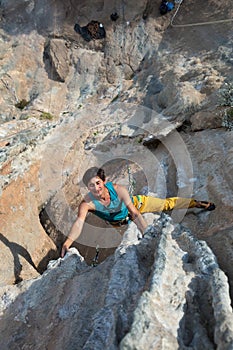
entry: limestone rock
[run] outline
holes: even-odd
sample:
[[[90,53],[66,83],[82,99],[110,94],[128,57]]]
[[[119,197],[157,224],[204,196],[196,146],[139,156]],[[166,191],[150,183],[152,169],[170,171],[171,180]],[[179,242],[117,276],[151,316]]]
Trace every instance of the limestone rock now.
[[[183,83],[177,91],[177,87],[173,82],[160,92],[158,96],[158,104],[164,109],[163,113],[167,116],[172,116],[172,118],[185,114],[187,115],[198,109],[202,101],[204,100],[205,96],[198,91],[189,83]]]
[[[215,111],[203,111],[195,113],[190,119],[192,132],[193,131],[199,131],[204,129],[219,128],[222,126],[222,117],[220,113],[216,113]]]
[[[53,347],[75,349],[88,348],[94,344],[100,348],[137,347],[145,349],[145,344],[157,342],[158,348],[211,349],[232,349],[231,314],[227,281],[218,264],[228,277],[231,296],[233,288],[232,258],[232,133],[221,128],[218,95],[221,85],[232,78],[232,48],[231,23],[190,27],[168,26],[173,13],[161,17],[156,6],[146,0],[121,2],[93,1],[23,1],[2,0],[0,12],[1,21],[0,38],[0,120],[3,124],[0,131],[1,187],[1,249],[2,303],[1,337],[3,349]],[[170,214],[173,218],[189,227],[197,238],[207,242],[217,257],[218,265],[206,244],[191,239],[185,230],[172,238],[166,227],[157,229],[158,237],[147,236],[138,242],[138,232],[131,228],[133,236],[124,239],[115,255],[107,259],[94,270],[83,261],[79,254],[57,261],[58,266],[39,277],[49,259],[57,258],[61,244],[73,221],[82,196],[81,179],[86,168],[96,164],[106,166],[113,181],[129,186],[128,166],[130,165],[138,193],[144,189],[160,197],[182,195],[216,202],[215,212],[203,212],[196,209]],[[206,13],[211,13],[211,20],[229,18],[230,0],[182,3],[176,16],[176,23],[187,24],[191,16],[193,21],[206,21]],[[89,222],[90,236],[82,235],[80,239],[94,255],[97,239],[112,254],[121,241],[121,234],[109,235],[108,226],[98,232]],[[106,30],[106,41],[85,43],[74,30],[74,23],[85,25],[92,20],[102,22]],[[50,40],[50,56],[59,81],[53,79],[44,51]],[[47,209],[49,218],[47,226],[39,220]],[[164,127],[156,115],[168,118],[169,128]],[[41,120],[40,116],[44,111],[53,116],[52,120]],[[110,14],[117,11],[119,17],[115,23],[111,21]],[[59,229],[61,234],[59,245],[57,241]]]
[[[38,165],[34,164],[28,171],[24,173],[24,178],[16,178],[15,181],[11,182],[3,192],[1,196],[1,226],[0,245],[1,243],[0,257],[5,262],[1,266],[1,286],[9,284],[18,283],[23,279],[36,277],[42,272],[46,265],[46,259],[43,261],[45,257],[50,258],[59,256],[55,244],[49,238],[43,229],[39,221],[38,205],[40,202],[40,194],[38,186]],[[25,210],[30,204],[30,211],[25,212]]]
[[[216,260],[206,243],[198,241],[187,231],[179,227],[175,230],[168,217],[151,216],[148,220],[156,219],[155,223],[148,227],[145,237],[141,240],[135,225],[131,224],[115,254],[96,267],[87,266],[77,250],[72,250],[62,259],[50,263],[47,271],[39,278],[29,281],[22,282],[16,286],[1,288],[1,323],[0,325],[2,350],[25,346],[42,350],[45,346],[62,347],[72,349],[129,349],[133,348],[140,349],[161,349],[162,345],[168,349],[188,348],[197,349],[209,349],[213,348],[230,349],[233,341],[233,322],[226,277],[219,268]],[[192,322],[192,328],[188,328]]]
[[[222,129],[205,130],[195,133],[190,138],[183,135],[191,157],[193,166],[194,187],[194,191],[196,199],[205,198],[216,203],[216,211],[211,214],[201,213],[197,216],[202,220],[202,227],[198,229],[199,231],[197,235],[199,238],[206,239],[208,243],[218,258],[219,263],[228,276],[230,285],[232,285],[232,254],[229,248],[231,246],[232,228],[231,220],[232,206],[232,195],[231,180],[233,166],[232,153],[232,132],[226,132]],[[186,217],[184,223],[189,226],[192,231],[197,231],[197,222],[193,215]],[[223,154],[227,155],[223,161]]]
[[[117,68],[113,60],[114,59],[110,57],[107,62],[106,73],[107,79],[110,84],[116,83],[115,82],[117,79],[118,73]]]
[[[66,79],[69,73],[69,64],[70,66],[69,52],[65,41],[60,39],[51,39],[46,48],[45,49],[45,55],[47,55],[49,62],[51,66],[49,75],[54,79],[56,80],[56,76],[58,81],[65,82]]]

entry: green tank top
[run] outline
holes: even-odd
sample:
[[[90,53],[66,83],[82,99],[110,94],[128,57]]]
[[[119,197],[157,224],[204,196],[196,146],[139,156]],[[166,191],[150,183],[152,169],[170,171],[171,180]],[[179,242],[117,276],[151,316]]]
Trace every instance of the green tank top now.
[[[109,222],[115,222],[123,220],[128,216],[128,210],[126,206],[123,201],[120,200],[116,192],[112,183],[113,182],[107,182],[104,186],[108,189],[110,196],[110,204],[107,206],[105,206],[96,199],[90,191],[88,194],[95,206],[95,211],[93,211],[94,214],[99,217]]]

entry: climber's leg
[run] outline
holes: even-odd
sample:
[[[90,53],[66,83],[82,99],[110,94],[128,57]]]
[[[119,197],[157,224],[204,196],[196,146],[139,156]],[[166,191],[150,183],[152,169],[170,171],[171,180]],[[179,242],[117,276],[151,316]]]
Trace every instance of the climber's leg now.
[[[196,207],[197,202],[193,199],[188,198],[174,197],[163,199],[158,198],[156,197],[140,195],[136,195],[138,196],[133,196],[133,201],[135,206],[141,213],[166,211],[174,209],[183,209],[192,208]]]

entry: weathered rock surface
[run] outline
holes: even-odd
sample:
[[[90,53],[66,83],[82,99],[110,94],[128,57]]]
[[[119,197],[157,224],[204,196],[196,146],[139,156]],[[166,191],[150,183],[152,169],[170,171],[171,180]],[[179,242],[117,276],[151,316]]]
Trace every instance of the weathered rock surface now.
[[[52,75],[51,77],[52,79],[64,82],[69,73],[69,52],[67,46],[67,45],[64,40],[60,39],[52,39],[47,45],[45,49],[44,57],[48,59],[50,66],[48,69],[50,72],[54,71],[53,77]]]
[[[181,227],[174,228],[168,217],[151,215],[147,221],[155,220],[155,225],[151,225],[143,239],[137,239],[140,235],[135,225],[131,224],[115,254],[95,268],[88,266],[78,252],[74,250],[64,258],[50,263],[47,271],[39,278],[23,282],[15,286],[1,288],[1,348],[10,350],[24,347],[28,349],[60,348],[79,349],[179,349],[231,349],[233,342],[233,320],[226,276],[220,269],[213,254],[205,242],[194,239],[191,234]]]
[[[60,247],[75,217],[78,205],[85,191],[82,186],[82,174],[89,165],[105,165],[111,180],[130,186],[129,165],[134,179],[134,193],[152,193],[161,197],[178,195],[214,201],[217,206],[215,212],[202,212],[198,210],[171,212],[173,220],[191,229],[195,237],[205,241],[212,249],[229,281],[231,299],[233,298],[232,249],[232,133],[221,126],[224,107],[219,107],[219,90],[225,81],[232,81],[232,22],[207,25],[182,27],[168,26],[175,11],[160,17],[157,5],[150,1],[85,1],[8,1],[2,0],[0,7],[1,24],[0,33],[0,111],[1,209],[0,259],[5,262],[1,269],[1,287],[7,291],[3,299],[6,307],[2,326],[5,344],[11,348],[14,341],[23,344],[24,335],[29,349],[45,345],[52,349],[55,344],[76,349],[78,340],[70,337],[61,341],[62,330],[70,335],[78,328],[82,346],[95,343],[100,319],[106,325],[104,341],[130,349],[138,335],[137,347],[145,348],[145,337],[137,333],[138,321],[145,312],[156,333],[145,320],[145,334],[161,348],[174,348],[172,344],[185,348],[231,348],[231,322],[227,317],[229,311],[228,288],[225,277],[218,268],[203,276],[195,262],[181,264],[183,253],[176,249],[179,244],[197,263],[200,245],[184,233],[184,238],[165,239],[170,253],[171,241],[179,259],[173,263],[177,272],[173,281],[167,269],[158,279],[162,284],[152,288],[152,276],[156,276],[157,261],[145,240],[127,243],[128,249],[120,247],[115,256],[116,267],[112,256],[93,271],[80,257],[62,261],[58,268],[39,278],[49,259],[58,258]],[[93,257],[97,243],[101,245],[100,261],[111,255],[122,239],[121,233],[110,230],[90,217],[77,245],[88,264]],[[232,18],[232,1],[193,1],[183,2],[173,23],[181,25],[207,21],[207,14],[211,14],[212,21]],[[149,263],[136,257],[136,272],[143,270],[136,285],[129,286],[122,276],[121,282],[133,299],[117,293],[116,306],[110,309],[114,281],[124,261],[128,280],[135,276],[127,260],[145,248],[149,249]],[[85,25],[93,19],[103,23],[106,31],[106,39],[87,42],[74,31],[74,23]],[[67,276],[58,277],[62,289],[58,293],[64,301],[65,309],[60,312],[59,299],[53,298],[48,281],[55,279],[61,267],[70,271]],[[97,302],[90,291],[90,300],[85,299],[87,276],[75,273],[76,268],[90,274],[91,286],[101,284]],[[41,296],[41,302],[49,294],[54,306],[45,323],[39,315],[48,310],[37,300],[38,288],[45,291]],[[177,299],[170,288],[180,273],[183,281],[179,287],[181,309],[173,310],[170,304],[176,305]],[[72,293],[66,291],[64,281],[72,285],[74,305],[71,309],[65,301]],[[76,301],[76,280],[81,287],[77,298],[87,304],[88,314]],[[34,300],[25,310],[21,305],[21,298],[29,299],[32,292]],[[223,288],[218,306],[214,295],[221,283]],[[210,292],[211,308],[201,293]],[[110,14],[116,11],[120,15],[116,22],[111,21]],[[40,343],[38,325],[44,329],[44,337]],[[158,241],[152,237],[155,250],[162,249]],[[157,317],[148,310],[148,306],[156,306]],[[32,278],[38,278],[15,286],[6,286]],[[131,251],[130,255],[120,253],[122,248]],[[34,346],[29,341],[33,328]],[[15,317],[12,329],[6,326]],[[211,324],[206,328],[203,324],[203,318]],[[227,337],[221,338],[225,324]],[[126,312],[119,306],[122,299]],[[87,323],[94,314],[96,321]],[[111,333],[113,324],[117,332]],[[79,323],[76,313],[84,323]],[[188,265],[192,271],[185,271]]]
[[[55,245],[49,238],[45,232],[39,220],[39,210],[38,205],[40,202],[40,195],[38,183],[38,171],[39,165],[34,164],[29,170],[24,172],[24,177],[11,182],[3,192],[1,196],[1,231],[0,236],[1,258],[4,263],[0,266],[1,278],[1,286],[8,284],[12,284],[17,283],[24,279],[35,277],[44,270],[48,257],[53,257],[57,256],[57,250]],[[25,212],[25,208],[29,206],[31,211]]]
[[[222,117],[220,113],[216,113],[215,111],[210,112],[212,111],[205,112],[205,111],[195,113],[190,119],[192,132],[193,131],[199,131],[205,129],[209,129],[213,128],[213,129],[222,127]]]

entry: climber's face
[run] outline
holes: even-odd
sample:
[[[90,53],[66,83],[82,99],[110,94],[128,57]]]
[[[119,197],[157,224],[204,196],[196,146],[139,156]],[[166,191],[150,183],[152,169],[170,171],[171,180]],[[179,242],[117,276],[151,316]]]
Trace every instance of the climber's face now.
[[[97,198],[99,198],[103,195],[104,195],[105,186],[105,182],[97,176],[95,176],[88,182],[88,186],[87,186],[89,191]]]

